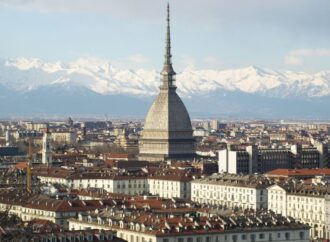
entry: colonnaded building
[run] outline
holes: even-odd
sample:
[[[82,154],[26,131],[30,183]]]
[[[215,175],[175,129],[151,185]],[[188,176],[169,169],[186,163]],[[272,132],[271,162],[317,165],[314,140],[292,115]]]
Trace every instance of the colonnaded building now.
[[[167,31],[166,36],[165,59],[164,66],[161,72],[161,79],[160,92],[150,108],[146,118],[142,135],[139,145],[140,153],[139,160],[158,161],[173,159],[192,159],[195,155],[195,141],[193,137],[193,132],[190,117],[184,104],[176,92],[175,76],[176,74],[173,68],[171,58],[170,20],[169,7],[168,5],[167,14]]]

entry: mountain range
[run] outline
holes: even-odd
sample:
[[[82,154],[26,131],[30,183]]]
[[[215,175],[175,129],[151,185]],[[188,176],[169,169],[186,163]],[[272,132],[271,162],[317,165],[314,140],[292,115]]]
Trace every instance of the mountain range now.
[[[126,116],[143,117],[157,92],[160,82],[160,75],[156,70],[119,68],[107,61],[91,58],[81,58],[70,63],[56,62],[48,62],[33,58],[19,58],[15,59],[0,59],[0,117],[26,116],[73,115],[97,115],[108,114],[114,116]],[[280,118],[303,119],[326,119],[330,118],[329,106],[330,102],[330,71],[323,71],[316,73],[285,71],[277,71],[251,66],[246,68],[226,70],[200,70],[190,67],[177,74],[178,93],[183,99],[192,117],[243,118]]]

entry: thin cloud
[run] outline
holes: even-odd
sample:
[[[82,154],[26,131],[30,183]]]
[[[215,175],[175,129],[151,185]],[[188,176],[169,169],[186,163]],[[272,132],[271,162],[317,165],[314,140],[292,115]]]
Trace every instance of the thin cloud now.
[[[148,62],[149,61],[147,57],[141,54],[134,54],[136,55],[132,55],[128,57],[128,59],[129,61],[134,63],[137,64],[144,64]]]
[[[119,17],[136,16],[143,16],[152,14],[155,11],[153,1],[151,0],[135,1],[137,0],[114,1],[108,0],[76,0],[0,0],[0,7],[5,7],[19,10],[24,11],[35,11],[43,13],[62,13],[69,14],[73,13],[94,14],[109,14],[113,16]],[[147,4],[154,8],[144,8]],[[153,14],[156,16],[158,14]]]
[[[195,23],[205,22],[224,25],[248,23],[270,25],[287,28],[302,29],[305,34],[307,29],[316,31],[317,30],[327,31],[330,18],[328,11],[330,7],[330,1],[326,0],[316,0],[312,1],[308,0],[242,0],[207,0],[203,1],[197,0],[185,0],[175,1],[171,1],[173,15],[182,18],[186,18]],[[33,11],[37,11],[45,13],[74,13],[109,14],[113,16],[129,18],[138,18],[152,20],[159,19],[159,14],[163,13],[167,0],[156,1],[152,0],[119,0],[121,1],[109,0],[0,0],[0,7],[7,7],[22,10]]]
[[[325,49],[298,49],[290,52],[289,55],[307,57],[326,57],[330,56],[330,49],[323,48]]]
[[[307,49],[297,49],[290,52],[284,57],[284,64],[290,66],[299,66],[303,65],[303,58],[314,57],[330,57],[330,49],[323,48],[317,49],[311,49],[305,48]]]
[[[192,68],[196,66],[197,62],[196,58],[192,56],[188,55],[182,55],[179,60],[179,67],[184,68]]]
[[[203,63],[202,64],[207,67],[209,68],[213,68],[218,69],[224,65],[226,63],[222,60],[221,60],[215,56],[205,56],[202,60]]]
[[[202,57],[199,58],[195,56],[186,54],[186,55],[179,56],[177,66],[174,62],[175,67],[177,67],[177,71],[181,71],[187,68],[190,69],[197,69],[195,68],[202,69],[214,69],[218,70],[224,68],[226,64],[228,64],[229,63],[225,61],[220,59],[216,56],[212,55],[209,55]]]
[[[303,63],[301,59],[295,56],[287,55],[289,56],[285,56],[284,59],[284,64],[288,66],[299,66],[303,65]]]

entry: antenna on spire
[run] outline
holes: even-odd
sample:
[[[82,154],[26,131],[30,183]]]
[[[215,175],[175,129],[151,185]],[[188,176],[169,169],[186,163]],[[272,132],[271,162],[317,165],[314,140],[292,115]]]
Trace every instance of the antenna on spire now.
[[[166,41],[165,54],[165,65],[172,67],[171,56],[172,58],[171,51],[171,44],[170,27],[170,7],[168,2],[167,9],[167,19],[166,17],[167,25]]]

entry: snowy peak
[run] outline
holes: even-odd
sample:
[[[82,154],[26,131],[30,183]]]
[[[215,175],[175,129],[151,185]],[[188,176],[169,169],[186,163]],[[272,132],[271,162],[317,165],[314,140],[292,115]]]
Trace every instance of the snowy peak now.
[[[25,92],[56,84],[64,84],[67,86],[73,85],[74,86],[79,85],[92,91],[103,95],[114,94],[126,94],[136,96],[151,96],[157,93],[160,80],[158,71],[152,70],[141,69],[135,70],[118,68],[108,61],[94,58],[81,58],[67,64],[60,62],[46,62],[40,59],[34,58],[19,58],[0,61],[0,84],[8,88],[16,91]],[[281,71],[268,70],[253,66],[240,69],[222,70],[197,70],[193,68],[187,68],[177,75],[177,82],[178,90],[182,96],[189,97],[195,95],[212,93],[219,90],[230,91],[238,91],[246,93],[279,98],[297,97],[308,98],[330,96],[330,71],[324,71],[313,74],[303,72]]]
[[[16,59],[10,59],[5,61],[5,66],[12,67],[16,68],[20,70],[28,70],[34,68],[39,68],[42,66],[42,62],[40,59],[34,58],[29,59],[25,58],[20,58]]]
[[[65,69],[60,61],[52,63],[43,62],[41,59],[33,58],[27,59],[29,58],[18,58],[16,59],[9,59],[5,61],[5,66],[10,67],[16,68],[16,69],[24,71],[32,69],[40,69],[46,72],[51,73],[59,71],[63,69]]]

